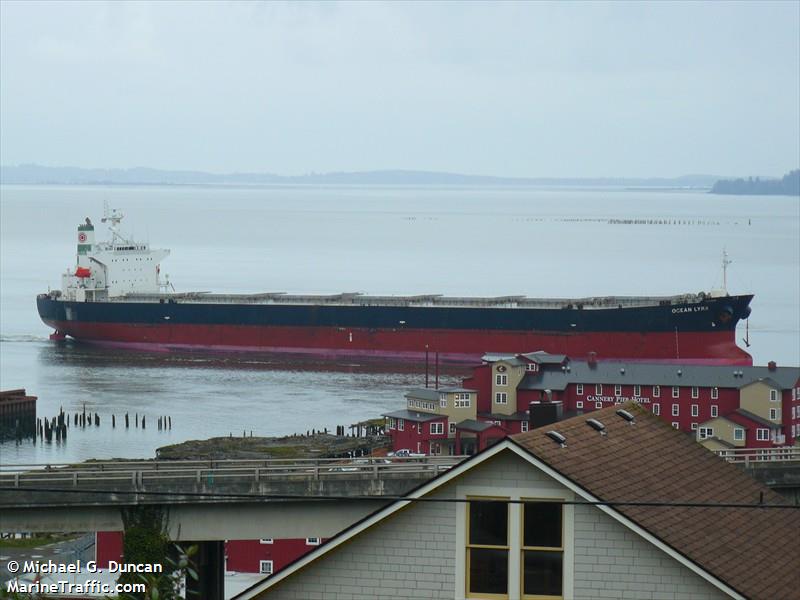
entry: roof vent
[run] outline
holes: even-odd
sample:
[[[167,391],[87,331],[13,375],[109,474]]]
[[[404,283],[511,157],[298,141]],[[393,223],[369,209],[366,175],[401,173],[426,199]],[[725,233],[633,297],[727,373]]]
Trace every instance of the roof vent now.
[[[768,370],[771,371],[775,371],[777,368],[777,363],[774,361],[769,361],[768,364]]]
[[[629,412],[623,409],[617,409],[616,414],[631,424],[635,424],[635,419],[633,415]]]
[[[607,435],[606,428],[604,424],[598,420],[594,419],[586,419],[586,423],[596,431],[600,432],[603,436]]]
[[[556,431],[552,430],[545,433],[552,440],[559,444],[561,448],[566,447],[566,438],[561,434]]]
[[[620,369],[620,374],[625,374],[625,369],[626,368],[622,367]]]
[[[682,376],[682,370],[680,369],[677,370],[677,375],[680,376]]]

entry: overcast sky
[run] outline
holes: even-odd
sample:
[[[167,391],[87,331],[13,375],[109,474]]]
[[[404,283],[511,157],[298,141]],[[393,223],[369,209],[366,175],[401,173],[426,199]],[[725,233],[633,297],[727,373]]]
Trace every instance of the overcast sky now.
[[[688,173],[781,175],[800,164],[800,2],[750,3],[466,3],[54,2],[14,2],[0,1],[0,163],[7,165],[30,162],[54,166],[185,168],[215,172],[253,171],[283,174],[384,169],[417,169],[506,176],[674,176]]]

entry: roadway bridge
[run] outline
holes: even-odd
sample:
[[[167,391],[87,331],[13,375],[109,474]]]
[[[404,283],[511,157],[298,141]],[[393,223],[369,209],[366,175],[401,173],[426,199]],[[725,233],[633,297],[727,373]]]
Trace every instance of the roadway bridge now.
[[[398,497],[463,460],[463,456],[433,456],[421,458],[365,458],[351,459],[169,461],[165,460],[92,462],[77,464],[0,466],[0,531],[58,532],[63,531],[120,531],[124,529],[121,509],[142,505],[159,505],[165,508],[166,531],[174,541],[222,539],[329,537],[387,503],[382,497]],[[313,498],[314,520],[307,518],[308,500]]]

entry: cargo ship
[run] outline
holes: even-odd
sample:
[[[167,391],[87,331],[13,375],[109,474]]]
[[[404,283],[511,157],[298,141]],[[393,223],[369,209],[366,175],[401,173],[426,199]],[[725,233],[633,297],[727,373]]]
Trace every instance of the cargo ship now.
[[[170,251],[133,241],[120,232],[121,212],[106,208],[102,223],[107,223],[110,235],[106,242],[95,242],[95,228],[89,218],[77,228],[77,262],[62,274],[62,287],[37,296],[38,315],[55,330],[51,338],[146,350],[250,351],[402,359],[417,359],[436,352],[442,361],[461,362],[479,361],[486,352],[518,353],[541,350],[551,353],[602,358],[700,364],[752,365],[752,357],[735,343],[736,323],[749,317],[752,295],[730,295],[724,290],[657,297],[531,298],[524,296],[480,297],[449,297],[440,295],[374,296],[354,292],[331,295],[296,295],[280,292],[249,294],[178,293],[160,273],[160,264]]]

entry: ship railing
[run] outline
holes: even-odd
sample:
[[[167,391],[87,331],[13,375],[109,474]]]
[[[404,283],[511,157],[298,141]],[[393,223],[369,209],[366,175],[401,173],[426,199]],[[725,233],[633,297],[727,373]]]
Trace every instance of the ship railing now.
[[[189,460],[115,461],[72,464],[25,464],[0,466],[0,488],[42,488],[79,487],[111,491],[121,489],[141,489],[148,486],[184,488],[188,486],[211,486],[224,483],[268,481],[272,479],[287,480],[366,478],[386,478],[435,476],[448,470],[466,458],[466,456],[426,456],[422,457],[364,457],[348,459],[251,459],[247,460],[225,459]]]
[[[782,447],[760,448],[743,448],[717,449],[711,450],[726,461],[747,466],[753,463],[796,462],[800,462],[800,447],[794,447],[784,446]]]

